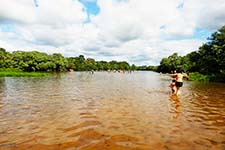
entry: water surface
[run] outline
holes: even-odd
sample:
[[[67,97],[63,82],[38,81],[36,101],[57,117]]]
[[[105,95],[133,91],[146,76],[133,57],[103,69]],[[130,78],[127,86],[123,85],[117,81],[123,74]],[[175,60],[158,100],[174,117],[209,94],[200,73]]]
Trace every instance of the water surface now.
[[[167,76],[152,72],[119,73],[97,72],[93,74],[85,72],[74,72],[72,73],[58,74],[48,77],[35,78],[29,77],[19,77],[15,78],[11,77],[0,78],[0,149],[3,150],[47,149],[52,150],[64,149],[85,150],[142,150],[157,149],[188,150],[225,149],[225,84],[217,83],[204,83],[185,81],[181,93],[180,97],[172,96],[169,87],[171,79]]]

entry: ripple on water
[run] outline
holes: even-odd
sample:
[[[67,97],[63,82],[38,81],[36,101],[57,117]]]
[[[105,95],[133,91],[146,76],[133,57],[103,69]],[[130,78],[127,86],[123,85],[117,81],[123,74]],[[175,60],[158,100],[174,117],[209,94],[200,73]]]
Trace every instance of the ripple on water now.
[[[176,150],[197,149],[225,149],[225,108],[224,93],[225,89],[224,85],[216,84],[202,84],[191,82],[185,82],[180,96],[171,96],[169,86],[171,80],[166,76],[160,76],[159,74],[150,72],[138,72],[131,74],[108,73],[100,72],[93,74],[75,72],[72,74],[63,74],[56,76],[45,78],[4,78],[0,85],[0,148],[4,150],[9,149],[21,150],[28,149],[55,149],[102,150],[127,150],[172,149]]]

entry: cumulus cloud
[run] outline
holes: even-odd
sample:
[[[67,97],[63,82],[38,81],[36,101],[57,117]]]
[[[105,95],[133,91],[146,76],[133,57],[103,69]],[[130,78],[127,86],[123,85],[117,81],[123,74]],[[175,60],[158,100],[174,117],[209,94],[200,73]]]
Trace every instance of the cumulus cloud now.
[[[221,0],[214,1],[210,0],[174,0],[170,1],[166,0],[100,0],[82,0],[86,2],[96,3],[100,10],[97,14],[90,14],[84,4],[77,0],[46,0],[42,1],[12,0],[2,0],[0,3],[0,46],[5,48],[11,51],[19,49],[24,50],[32,50],[36,49],[44,52],[51,53],[57,52],[61,53],[65,56],[76,56],[82,54],[88,57],[92,57],[98,60],[123,60],[140,65],[157,65],[163,57],[167,57],[176,51],[179,55],[184,55],[197,49],[205,40],[193,38],[195,33],[196,28],[205,30],[211,33],[225,24],[225,3]]]
[[[197,0],[199,1],[193,0],[187,0],[189,1],[185,1],[184,6],[183,13],[185,17],[186,18],[192,22],[192,24],[196,24],[194,25],[201,28],[205,28],[211,30],[215,30],[219,28],[225,24],[225,5],[224,0],[210,1],[212,0]]]
[[[38,7],[36,7],[35,2],[31,0],[30,1],[24,0],[16,1],[18,0],[14,0],[6,1],[8,0],[4,0],[0,2],[0,21],[3,22],[8,22],[18,24],[18,23],[29,24],[53,25],[64,25],[70,23],[78,23],[83,21],[86,17],[86,14],[81,10],[84,8],[82,4],[77,1],[65,0],[56,0],[52,1],[52,0],[39,1],[38,3]]]

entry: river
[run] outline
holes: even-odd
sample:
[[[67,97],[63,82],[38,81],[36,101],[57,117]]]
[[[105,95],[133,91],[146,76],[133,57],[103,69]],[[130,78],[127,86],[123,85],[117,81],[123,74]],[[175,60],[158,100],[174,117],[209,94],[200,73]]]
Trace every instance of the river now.
[[[53,150],[63,149],[80,150],[142,150],[159,149],[166,150],[215,150],[225,150],[225,84],[219,83],[196,82],[184,81],[180,96],[172,96],[169,86],[171,78],[167,76],[152,72],[113,73],[103,72],[95,72],[94,74],[86,72],[72,72],[68,73],[56,74],[46,77],[0,77],[0,150],[30,150],[34,149]]]

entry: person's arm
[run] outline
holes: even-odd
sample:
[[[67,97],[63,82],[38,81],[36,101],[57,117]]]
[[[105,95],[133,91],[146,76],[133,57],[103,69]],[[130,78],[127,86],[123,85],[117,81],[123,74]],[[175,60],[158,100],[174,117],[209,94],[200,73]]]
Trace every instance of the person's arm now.
[[[184,73],[183,78],[189,79],[189,76],[185,74]]]
[[[169,74],[170,77],[175,78],[176,78],[177,74]]]

